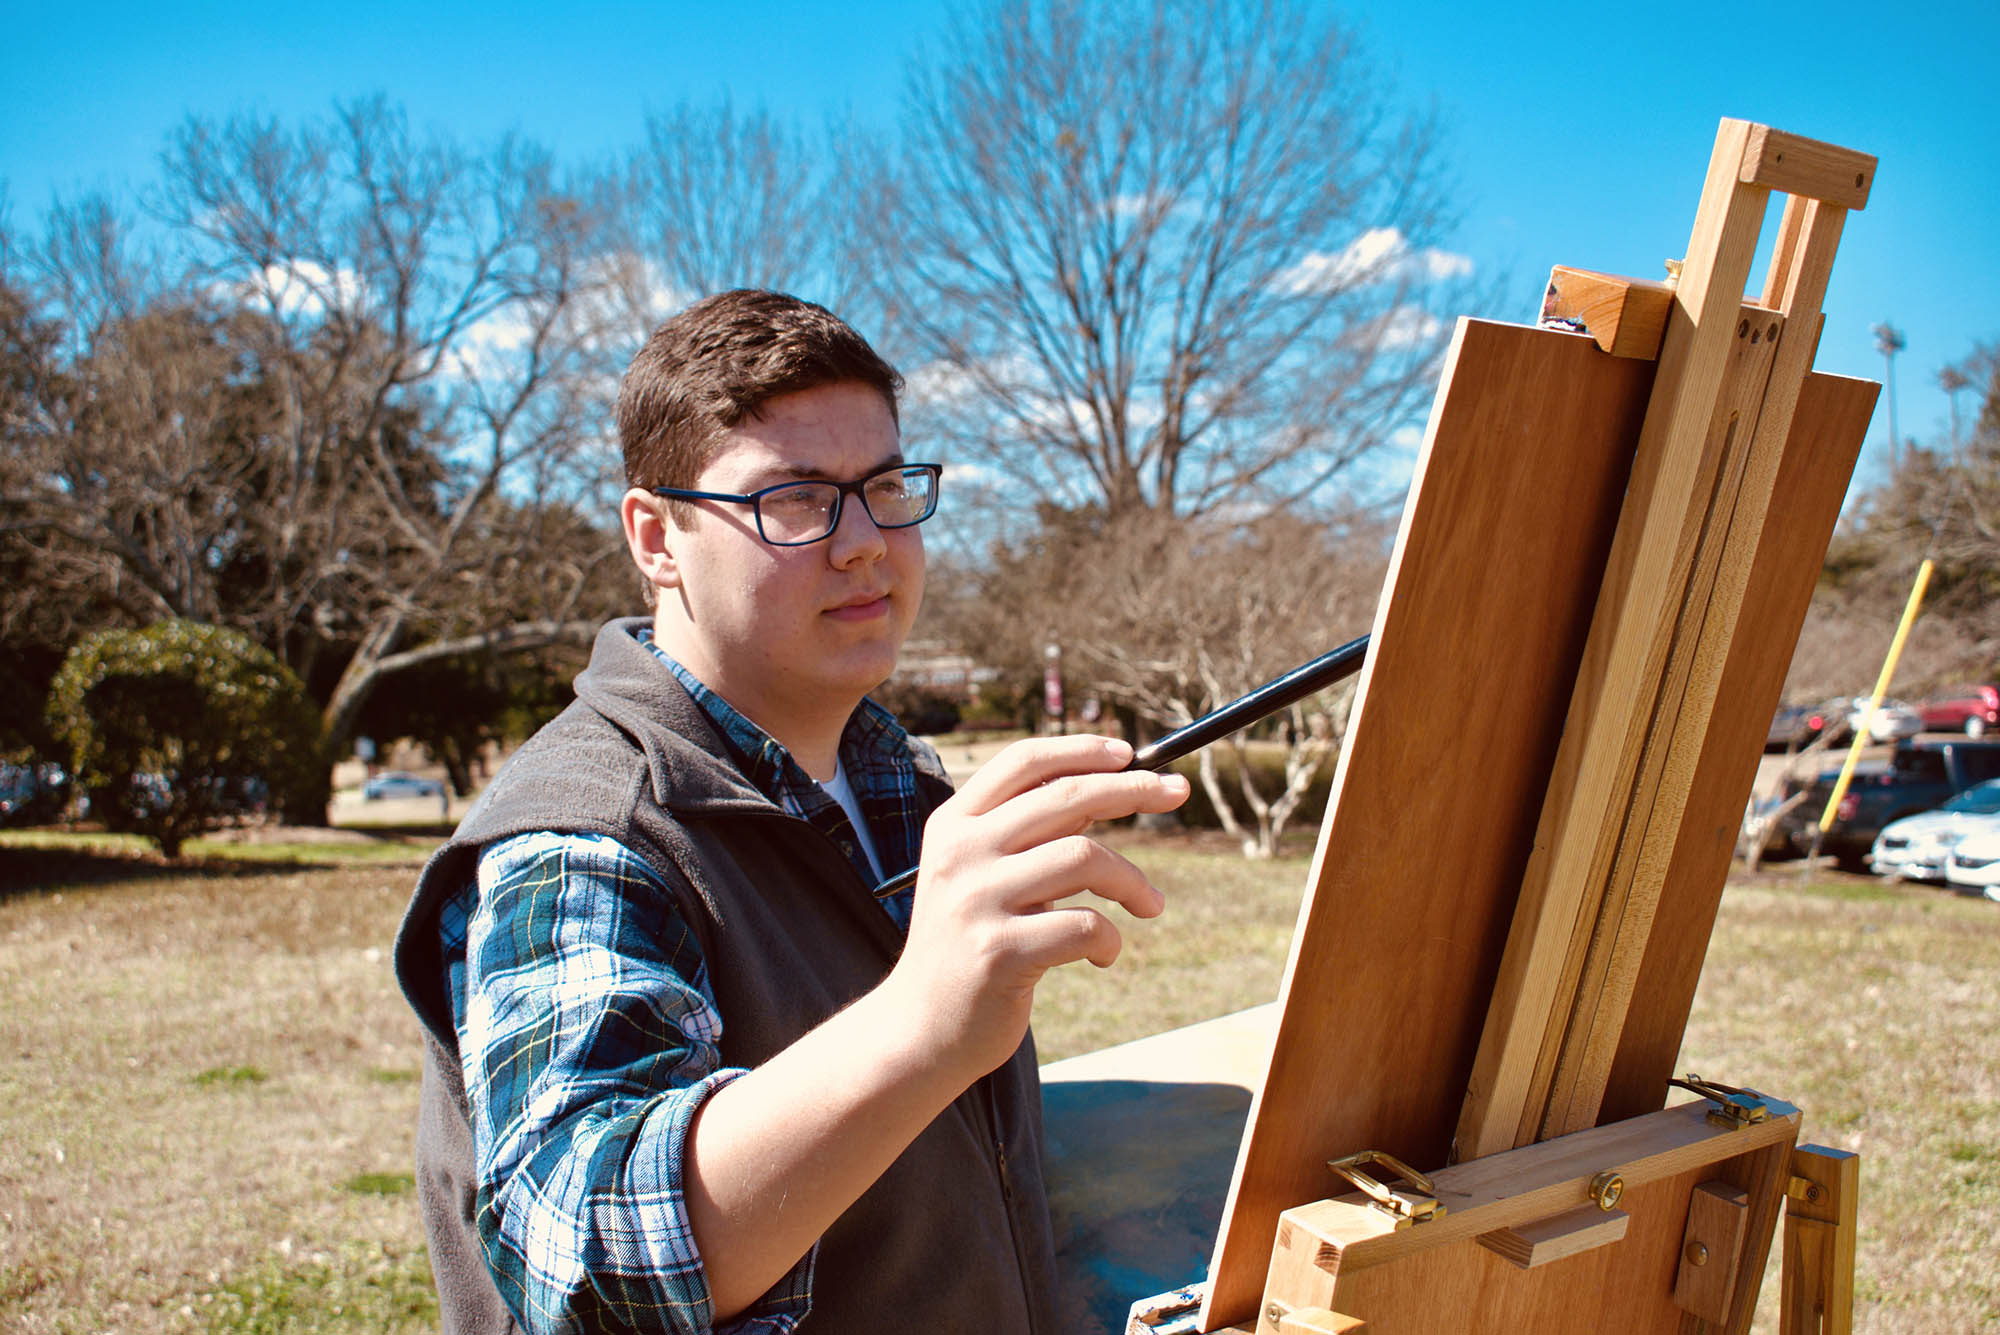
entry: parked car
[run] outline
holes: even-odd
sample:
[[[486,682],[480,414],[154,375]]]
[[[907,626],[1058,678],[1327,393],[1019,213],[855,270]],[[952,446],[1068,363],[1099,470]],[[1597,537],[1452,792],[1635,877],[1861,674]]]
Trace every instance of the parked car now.
[[[1799,705],[1780,705],[1774,715],[1765,747],[1766,751],[1785,751],[1799,749],[1811,743],[1825,728],[1827,719],[1823,707]]]
[[[1924,701],[1919,710],[1924,729],[1928,731],[1960,731],[1971,737],[1979,737],[2000,726],[2000,687],[1983,685],[1958,688],[1944,695]]]
[[[1922,716],[1917,709],[1903,701],[1884,698],[1866,723],[1871,740],[1877,742],[1891,742],[1915,736],[1925,728]],[[1847,734],[1851,736],[1861,730],[1871,697],[1854,697],[1847,719]]]
[[[34,766],[0,763],[0,824],[25,823],[51,816],[60,804],[61,789],[68,779],[59,765]]]
[[[1930,811],[1896,820],[1885,826],[1872,847],[1869,868],[1878,875],[1941,883],[1946,880],[1946,861],[1950,852],[1962,839],[1981,833],[2000,831],[2000,778],[1978,784]]]
[[[395,798],[438,797],[444,793],[444,786],[441,781],[404,772],[387,772],[368,779],[364,786],[363,795],[366,800],[374,800]]]
[[[1899,743],[1886,762],[1872,761],[1858,767],[1819,849],[1852,870],[1864,870],[1876,837],[1892,821],[1934,808],[1974,785],[2000,776],[2000,740],[1918,740]],[[1811,851],[1818,822],[1838,778],[1838,768],[1821,772],[1809,787],[1808,797],[1785,816],[1781,833],[1801,855]]]
[[[1978,894],[1990,900],[2000,901],[2000,833],[1981,833],[1964,838],[1951,850],[1946,863],[1946,880],[1954,888],[1969,893]]]

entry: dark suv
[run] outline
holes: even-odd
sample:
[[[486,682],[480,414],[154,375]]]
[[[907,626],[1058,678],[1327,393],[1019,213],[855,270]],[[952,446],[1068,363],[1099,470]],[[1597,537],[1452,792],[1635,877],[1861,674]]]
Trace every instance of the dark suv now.
[[[2000,775],[2000,739],[1986,740],[1915,740],[1899,744],[1886,762],[1871,762],[1858,767],[1818,851],[1834,856],[1845,869],[1865,870],[1868,853],[1881,829],[1891,821],[1937,807],[1963,790]],[[1838,769],[1822,772],[1814,781],[1805,800],[1789,813],[1784,833],[1799,854],[1811,852],[1817,824],[1838,778]]]

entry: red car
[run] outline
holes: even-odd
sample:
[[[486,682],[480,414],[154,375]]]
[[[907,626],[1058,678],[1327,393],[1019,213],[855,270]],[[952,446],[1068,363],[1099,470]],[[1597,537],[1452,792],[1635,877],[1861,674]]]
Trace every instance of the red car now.
[[[1984,685],[1964,687],[1945,695],[1925,701],[1920,707],[1923,727],[1927,731],[1963,731],[1966,735],[1976,737],[2000,727],[2000,687]]]

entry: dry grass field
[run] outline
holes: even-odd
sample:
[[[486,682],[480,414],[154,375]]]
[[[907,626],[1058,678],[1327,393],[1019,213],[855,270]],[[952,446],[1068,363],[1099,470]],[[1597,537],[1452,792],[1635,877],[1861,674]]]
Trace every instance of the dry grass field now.
[[[397,1332],[435,1329],[436,1316],[408,1172],[417,1062],[415,1029],[391,978],[387,947],[423,843],[385,838],[331,845],[194,846],[198,867],[167,867],[119,846],[80,852],[68,841],[4,838],[0,853],[0,1330],[24,1332]],[[1784,872],[1731,888],[1682,1062],[1709,1077],[1765,1088],[1807,1109],[1807,1137],[1864,1155],[1858,1328],[1893,1333],[2000,1329],[1992,1234],[2000,1213],[2000,906],[1907,887]],[[1171,896],[1168,919],[1134,927],[1117,970],[1070,970],[1045,982],[1036,1023],[1048,1060],[1270,999],[1275,993],[1305,868],[1303,856],[1253,867],[1213,840],[1131,843],[1129,848]],[[1777,1292],[1767,1284],[1760,1330],[1774,1329]]]

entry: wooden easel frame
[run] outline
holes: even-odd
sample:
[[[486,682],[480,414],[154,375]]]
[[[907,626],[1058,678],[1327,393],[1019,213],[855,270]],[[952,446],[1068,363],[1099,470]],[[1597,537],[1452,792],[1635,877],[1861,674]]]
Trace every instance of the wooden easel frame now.
[[[1558,276],[1553,313],[1587,319],[1596,338],[1462,321],[1432,416],[1294,941],[1270,1066],[1252,1109],[1198,1324],[1205,1331],[1249,1318],[1269,1333],[1313,1306],[1263,1288],[1282,1258],[1280,1213],[1326,1195],[1324,1159],[1362,1149],[1468,1170],[1660,1109],[1718,902],[1733,831],[1877,386],[1810,373],[1824,291],[1846,210],[1866,203],[1874,159],[1746,122],[1723,121],[1677,283],[1656,285]],[[1440,809],[1421,795],[1439,764],[1483,769],[1482,781],[1531,795],[1525,807],[1505,794],[1476,811],[1461,846],[1439,847]],[[1482,720],[1472,738],[1423,714],[1452,675],[1456,650],[1519,715]],[[1744,1204],[1765,1248],[1789,1175],[1773,1150]],[[1760,301],[1743,298],[1769,194],[1789,194]],[[1721,1328],[1746,1328],[1759,1267],[1740,1267],[1751,1281]],[[1423,841],[1425,878],[1394,862],[1400,840]]]

